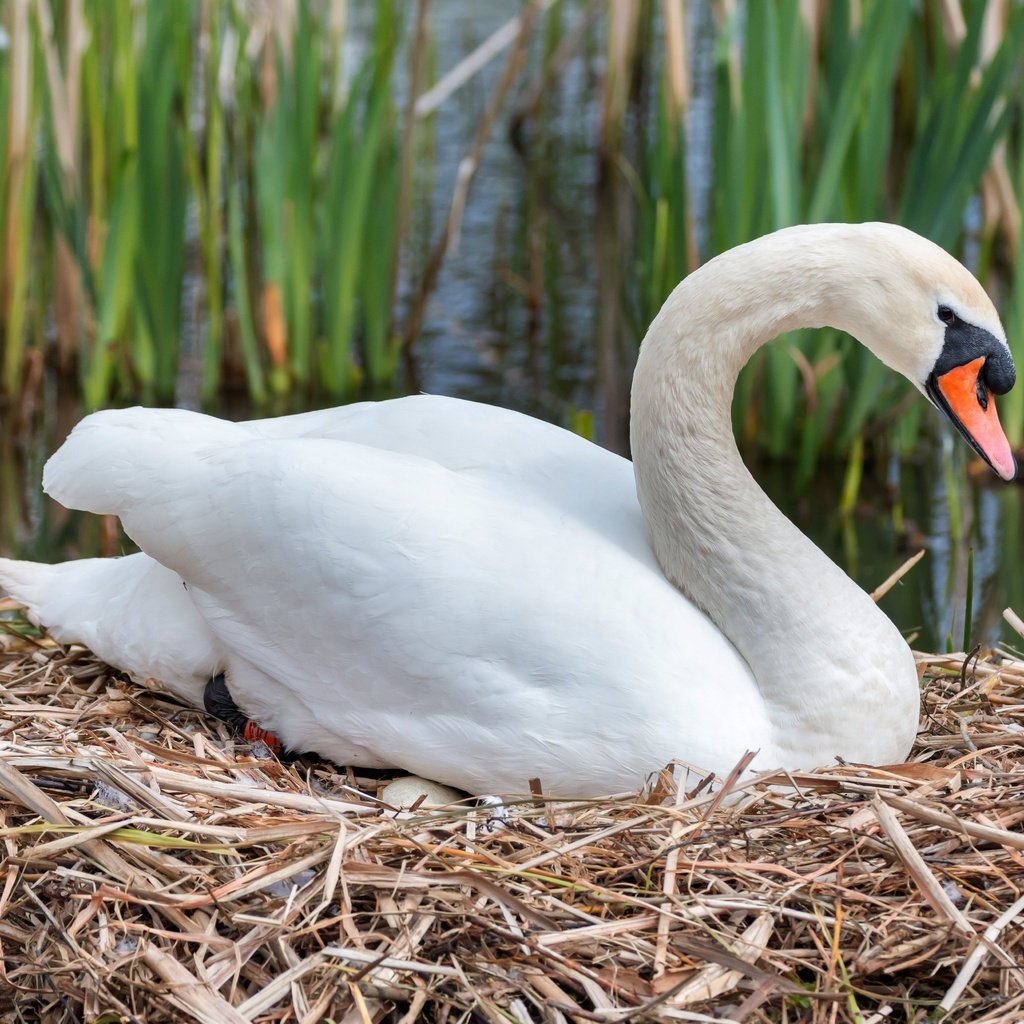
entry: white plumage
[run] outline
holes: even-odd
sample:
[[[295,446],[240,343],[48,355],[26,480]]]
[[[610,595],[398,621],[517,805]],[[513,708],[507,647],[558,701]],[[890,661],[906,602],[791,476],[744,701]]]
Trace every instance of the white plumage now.
[[[910,654],[896,630],[859,589],[776,511],[745,472],[728,431],[728,404],[735,373],[754,346],[797,321],[847,323],[829,308],[844,308],[844,286],[826,266],[821,299],[806,299],[806,264],[823,250],[855,253],[872,241],[884,241],[906,326],[930,270],[988,325],[995,316],[966,271],[940,251],[905,231],[878,226],[798,228],[733,251],[687,279],[670,299],[644,344],[634,390],[634,450],[649,542],[630,463],[561,429],[512,412],[448,398],[424,396],[241,424],[176,410],[108,410],[83,419],[45,469],[44,488],[66,506],[117,515],[144,554],[46,567],[0,559],[0,582],[61,640],[78,640],[140,679],[154,676],[197,704],[208,678],[222,670],[238,706],[294,749],[313,749],[342,763],[402,768],[474,792],[522,793],[533,776],[552,794],[590,794],[634,788],[673,757],[724,773],[749,749],[762,767],[805,767],[842,755],[850,760],[895,761],[905,757],[916,726],[917,680]],[[942,332],[921,329],[898,367],[913,378],[936,361]],[[857,332],[870,345],[877,334],[858,321]],[[749,285],[742,296],[731,283],[740,271]],[[715,625],[674,583],[714,616]]]

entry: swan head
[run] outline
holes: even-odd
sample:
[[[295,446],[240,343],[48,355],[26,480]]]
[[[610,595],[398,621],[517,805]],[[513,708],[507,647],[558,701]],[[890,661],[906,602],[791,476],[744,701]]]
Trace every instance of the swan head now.
[[[785,332],[800,328],[834,326],[858,339],[889,367],[909,379],[954,425],[976,452],[1006,481],[1016,477],[1015,459],[996,412],[996,398],[1013,387],[1016,372],[1000,319],[984,288],[962,264],[935,243],[901,226],[884,223],[800,225],[784,228],[720,254],[684,279],[663,306],[642,345],[633,379],[631,428],[635,461],[645,448],[643,435],[657,436],[685,413],[687,433],[713,421],[709,412],[733,386],[740,369],[758,347]],[[686,391],[685,410],[677,397],[686,380],[700,380],[700,387]],[[669,388],[657,385],[664,365],[674,365]]]
[[[995,396],[1005,394],[1015,383],[1015,368],[1005,340],[959,313],[954,305],[941,304],[935,313],[944,325],[942,349],[925,382],[925,394],[950,420],[975,451],[1005,480],[1013,480],[1016,474],[1016,464],[1008,441],[1001,427],[996,409]]]
[[[964,266],[938,246],[904,228],[888,224],[853,225],[862,232],[862,245],[851,246],[860,265],[848,279],[858,294],[844,296],[853,300],[839,318],[848,321],[843,327],[866,343],[882,361],[911,380],[953,424],[970,445],[1005,481],[1016,476],[1016,463],[996,411],[996,397],[1009,391],[1015,381],[1015,369],[1001,321],[985,290]]]

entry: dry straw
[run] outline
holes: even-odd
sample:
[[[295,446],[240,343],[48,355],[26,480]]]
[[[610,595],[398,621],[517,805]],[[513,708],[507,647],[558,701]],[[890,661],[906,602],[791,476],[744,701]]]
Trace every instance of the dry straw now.
[[[925,1020],[1009,1022],[1024,1019],[1024,842],[1020,763],[1024,740],[1024,663],[998,654],[965,668],[963,655],[919,657],[926,674],[922,728],[912,762],[893,769],[834,768],[820,772],[732,781],[726,800],[719,789],[677,789],[666,771],[646,798],[519,803],[502,824],[488,808],[465,807],[435,817],[391,809],[376,800],[377,783],[308,759],[291,768],[257,757],[214,722],[158,690],[142,690],[121,680],[84,651],[6,635],[0,667],[0,1021],[92,1022],[477,1021],[493,1022],[744,1021],[872,1022]]]

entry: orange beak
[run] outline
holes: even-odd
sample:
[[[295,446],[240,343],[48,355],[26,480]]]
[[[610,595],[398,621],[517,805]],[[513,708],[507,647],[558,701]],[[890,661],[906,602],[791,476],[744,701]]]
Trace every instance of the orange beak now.
[[[1014,480],[1016,473],[1016,464],[1008,441],[1000,424],[993,395],[979,375],[986,360],[984,356],[956,367],[937,378],[932,378],[937,386],[932,394],[964,437],[984,460],[1006,481]]]

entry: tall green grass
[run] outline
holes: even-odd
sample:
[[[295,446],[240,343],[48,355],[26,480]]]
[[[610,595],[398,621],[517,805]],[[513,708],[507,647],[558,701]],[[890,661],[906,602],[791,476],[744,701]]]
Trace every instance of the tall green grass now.
[[[179,384],[183,309],[198,286],[203,326],[201,392],[207,402],[238,380],[257,402],[282,392],[346,394],[363,377],[382,383],[393,375],[396,353],[391,313],[399,242],[395,229],[399,175],[394,70],[402,23],[398,0],[380,0],[374,11],[375,31],[358,67],[345,68],[342,61],[345,5],[337,0],[255,8],[242,0],[68,0],[33,4],[15,0],[4,8],[11,48],[0,56],[0,226],[8,236],[3,299],[3,391],[17,396],[27,351],[45,344],[41,329],[33,330],[29,313],[47,310],[52,294],[68,294],[57,327],[89,408],[130,397],[171,401]],[[77,111],[69,110],[69,96],[81,97]],[[47,268],[32,279],[33,264]]]
[[[980,194],[997,150],[1024,109],[1019,89],[1024,22],[1024,6],[1007,5],[1005,25],[994,47],[983,38],[984,2],[965,2],[966,34],[962,39],[947,39],[937,5],[900,0],[838,0],[818,6],[823,21],[814,29],[797,0],[767,0],[729,8],[744,15],[723,20],[714,43],[717,60],[713,138],[714,182],[704,258],[766,232],[798,222],[892,220],[907,225],[956,253],[964,253],[965,211],[970,198]],[[861,459],[864,435],[890,430],[896,444],[910,448],[918,434],[921,406],[902,402],[906,389],[866,351],[832,330],[784,340],[760,354],[741,376],[734,408],[738,434],[779,456],[797,453],[797,478],[806,482],[823,453]],[[667,85],[661,86],[653,124],[639,153],[639,274],[634,296],[637,323],[646,323],[687,268],[686,237],[693,230],[691,200],[680,169],[685,142],[681,119],[668,116]],[[995,288],[1015,296],[1007,309],[1019,356],[1024,354],[1024,306],[1015,287],[1018,268],[996,222],[985,225],[980,272]],[[1006,406],[1006,422],[1015,440],[1022,440],[1024,400],[1015,395]]]
[[[399,112],[415,8],[395,0],[376,0],[360,48],[347,47],[343,0],[256,5],[240,0],[9,0],[0,9],[11,46],[0,52],[0,389],[16,398],[26,373],[44,354],[75,374],[88,407],[130,398],[168,401],[182,389],[181,334],[190,324],[201,324],[201,399],[207,403],[235,387],[260,404],[283,394],[349,396],[362,381],[386,383],[397,369],[400,333],[415,333],[416,316],[396,330],[397,268],[405,236],[431,219],[409,215],[404,202],[430,202],[432,188],[410,188],[418,154],[425,181],[434,172],[429,132],[405,141]],[[993,36],[983,0],[962,0],[963,31],[942,22],[940,4],[900,0],[830,0],[812,25],[800,0],[690,0],[689,9],[705,4],[714,61],[708,209],[701,182],[687,180],[694,145],[687,88],[692,59],[676,7],[650,2],[625,9],[619,0],[561,0],[534,27],[533,56],[546,92],[559,89],[556,62],[570,11],[597,15],[599,46],[587,41],[579,53],[598,103],[587,129],[593,149],[627,177],[636,219],[635,239],[606,247],[614,258],[631,246],[636,258],[624,274],[636,338],[674,285],[703,258],[768,231],[803,220],[899,220],[952,250],[965,253],[965,208],[982,195],[987,203],[976,268],[1004,302],[1010,336],[1024,344],[1024,302],[1016,285],[1024,268],[1024,228],[990,204],[996,172],[1015,206],[1024,192],[1021,73],[1024,5],[1005,4],[1005,25]],[[776,456],[796,453],[798,477],[805,481],[825,453],[849,460],[849,480],[858,479],[867,439],[884,433],[900,451],[913,447],[925,419],[900,386],[868,354],[834,331],[788,338],[761,354],[741,377],[735,409],[738,433]],[[1024,388],[1000,403],[1011,437],[1024,439]],[[436,60],[436,39],[428,30],[420,56]],[[686,66],[666,74],[667,53]]]

